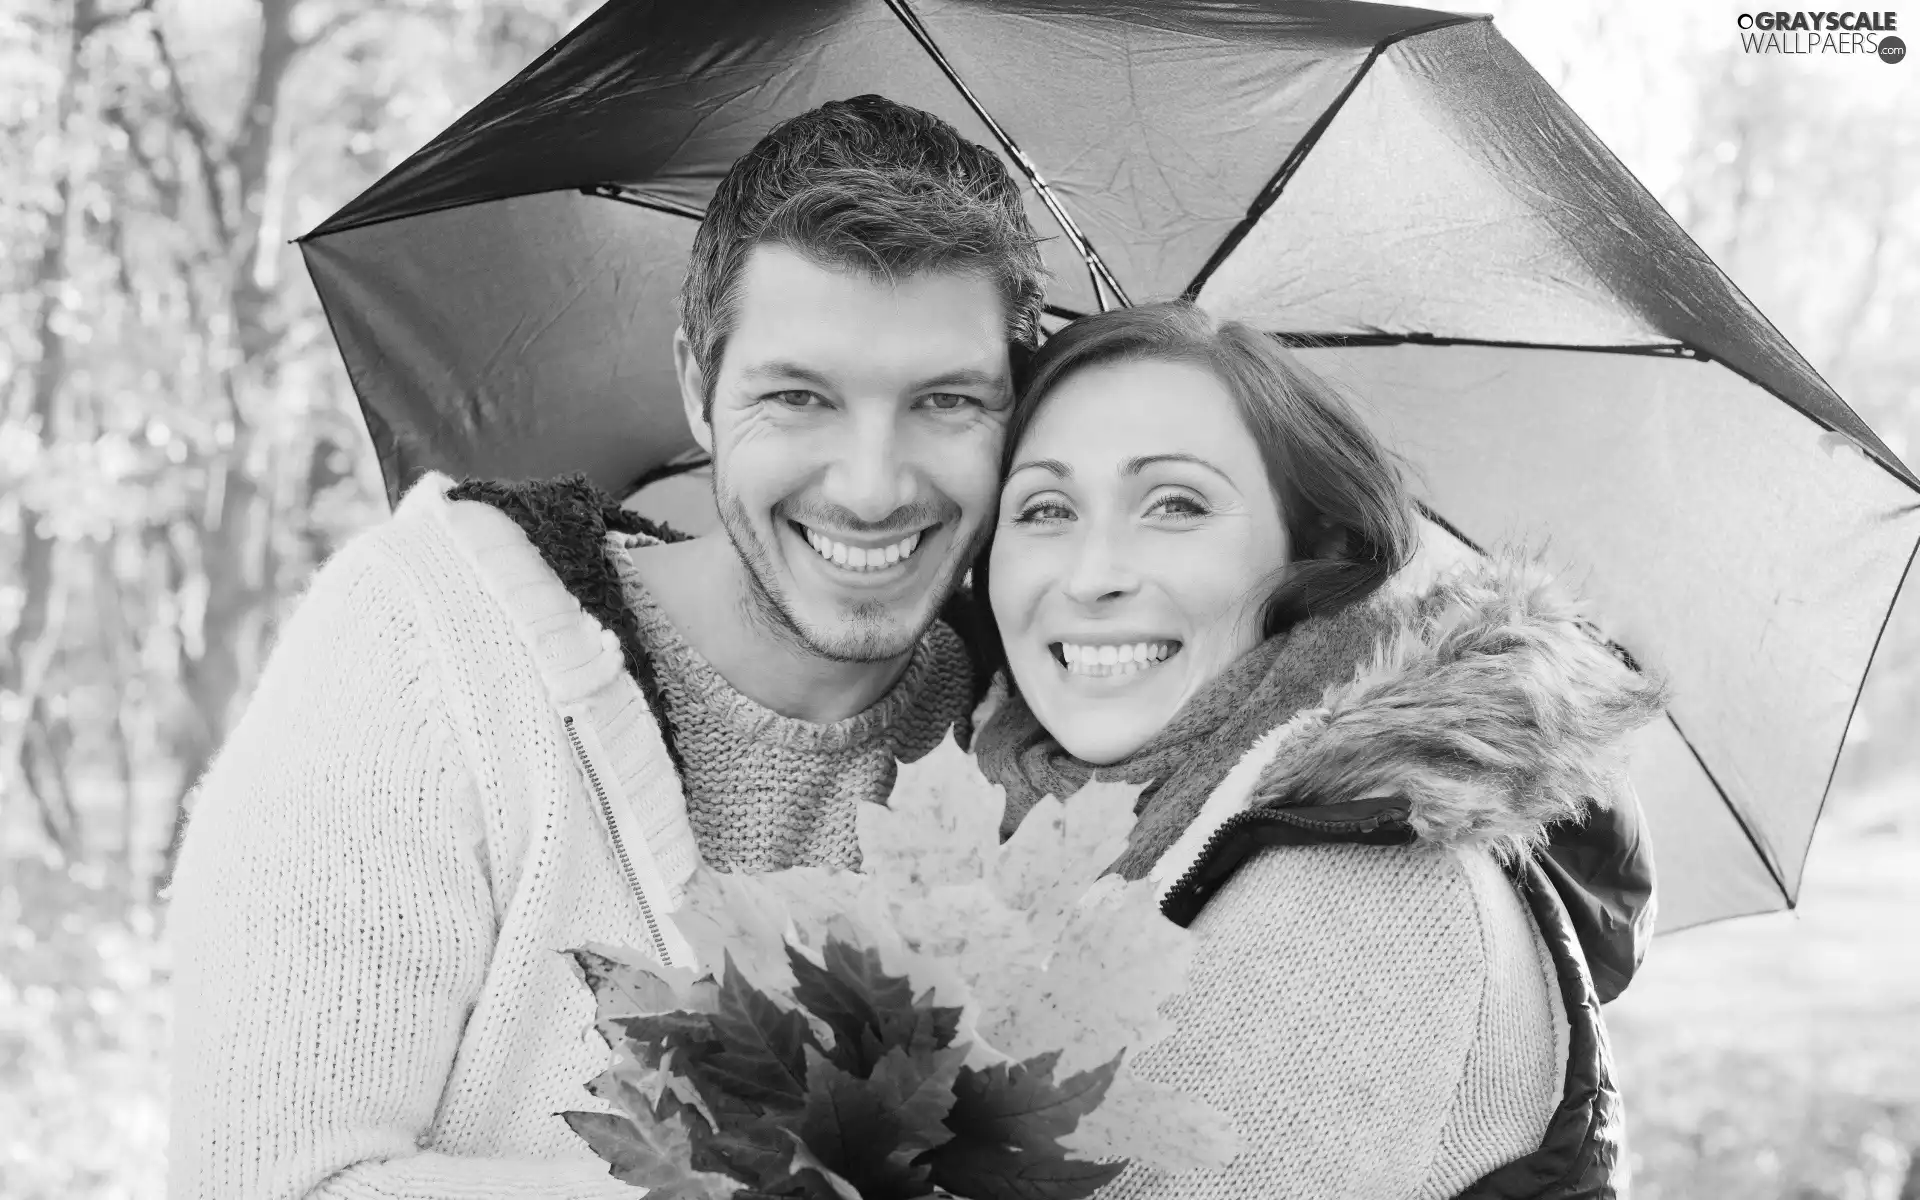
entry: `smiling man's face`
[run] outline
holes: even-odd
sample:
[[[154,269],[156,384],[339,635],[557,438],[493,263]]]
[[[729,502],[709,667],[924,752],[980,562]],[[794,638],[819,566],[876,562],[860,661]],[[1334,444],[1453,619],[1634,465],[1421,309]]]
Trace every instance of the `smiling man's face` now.
[[[820,264],[782,245],[755,248],[740,276],[735,316],[710,393],[710,419],[700,420],[703,380],[682,347],[682,382],[695,430],[713,457],[715,498],[721,521],[747,569],[750,602],[773,627],[813,654],[836,661],[877,663],[910,652],[962,577],[993,525],[1002,435],[1011,399],[1005,305],[992,280],[971,274],[931,272],[891,281]]]

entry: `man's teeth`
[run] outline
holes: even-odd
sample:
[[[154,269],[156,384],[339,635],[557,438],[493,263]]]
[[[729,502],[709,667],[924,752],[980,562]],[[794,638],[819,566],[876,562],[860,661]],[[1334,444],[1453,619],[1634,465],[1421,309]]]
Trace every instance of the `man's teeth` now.
[[[1126,645],[1089,645],[1062,643],[1060,649],[1067,671],[1071,674],[1094,676],[1122,675],[1147,670],[1169,657],[1178,649],[1178,642],[1143,642]]]
[[[922,534],[917,532],[891,545],[875,548],[851,547],[828,538],[809,528],[805,532],[809,543],[821,557],[849,570],[870,571],[882,570],[912,555],[920,542]]]

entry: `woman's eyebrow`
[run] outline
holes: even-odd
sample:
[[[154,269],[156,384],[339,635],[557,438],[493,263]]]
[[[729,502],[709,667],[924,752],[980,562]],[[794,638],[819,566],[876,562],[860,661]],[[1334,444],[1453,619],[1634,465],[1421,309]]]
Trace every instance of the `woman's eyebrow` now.
[[[1198,466],[1213,473],[1230,484],[1234,481],[1219,467],[1200,457],[1184,453],[1164,453],[1130,458],[1123,467],[1123,475],[1136,475],[1151,466],[1163,463],[1184,463]]]
[[[1047,471],[1062,479],[1071,478],[1074,473],[1070,465],[1058,459],[1029,459],[1015,464],[1008,472],[1009,477],[1031,468],[1035,468]]]

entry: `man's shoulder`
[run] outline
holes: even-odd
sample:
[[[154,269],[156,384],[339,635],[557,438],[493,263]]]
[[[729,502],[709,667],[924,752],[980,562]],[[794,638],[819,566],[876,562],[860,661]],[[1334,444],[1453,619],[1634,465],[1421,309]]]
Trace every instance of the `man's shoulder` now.
[[[386,592],[407,592],[426,610],[439,611],[478,602],[488,593],[509,609],[518,603],[555,601],[519,586],[533,576],[548,573],[579,601],[601,590],[610,571],[606,561],[605,536],[614,527],[665,540],[681,536],[636,516],[629,520],[581,477],[529,481],[457,480],[432,471],[410,486],[391,515],[348,540],[332,557],[314,580],[314,590],[360,581]]]
[[[448,501],[475,501],[493,506],[521,526],[536,543],[548,539],[596,543],[609,532],[637,534],[654,541],[673,542],[687,540],[692,536],[624,508],[580,473],[550,478],[517,480],[467,479],[446,490]]]

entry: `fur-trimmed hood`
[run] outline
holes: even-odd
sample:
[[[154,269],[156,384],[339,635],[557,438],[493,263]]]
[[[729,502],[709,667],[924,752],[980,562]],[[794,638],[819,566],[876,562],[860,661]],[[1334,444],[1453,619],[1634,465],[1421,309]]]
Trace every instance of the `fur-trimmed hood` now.
[[[1298,715],[1254,752],[1265,759],[1250,800],[1255,804],[1290,808],[1392,796],[1407,802],[1412,833],[1422,842],[1483,847],[1507,862],[1544,843],[1551,826],[1583,819],[1594,805],[1607,806],[1622,787],[1625,737],[1661,714],[1666,689],[1603,639],[1582,606],[1562,591],[1539,561],[1509,552],[1454,568],[1417,593],[1387,591],[1354,616],[1384,629],[1371,661],[1360,664],[1352,681],[1329,688],[1321,707]]]
[[[1666,687],[1607,639],[1536,558],[1509,551],[1460,565],[1419,586],[1392,585],[1367,603],[1333,616],[1313,619],[1295,631],[1288,651],[1320,660],[1330,680],[1319,704],[1259,736],[1152,870],[1173,917],[1187,922],[1254,848],[1291,841],[1408,842],[1484,849],[1513,867],[1529,856],[1552,882],[1583,949],[1601,1002],[1625,989],[1642,957],[1654,923],[1653,866],[1624,760],[1626,736],[1661,715]]]

